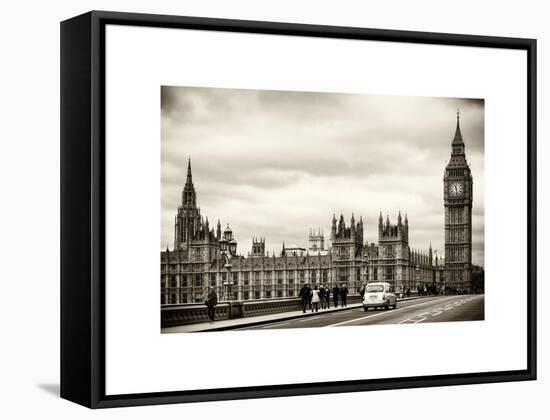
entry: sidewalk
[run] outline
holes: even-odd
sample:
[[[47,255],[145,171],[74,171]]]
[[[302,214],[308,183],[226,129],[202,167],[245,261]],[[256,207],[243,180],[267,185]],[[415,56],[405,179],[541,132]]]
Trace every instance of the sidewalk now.
[[[221,331],[254,326],[279,321],[284,321],[297,318],[310,317],[330,313],[354,309],[362,307],[362,303],[356,303],[343,307],[332,307],[328,309],[321,309],[317,312],[312,312],[308,309],[305,314],[301,310],[277,313],[265,315],[227,320],[214,321],[214,323],[204,322],[179,326],[161,328],[162,333],[202,332],[215,331]],[[422,298],[424,296],[398,299],[398,302]]]

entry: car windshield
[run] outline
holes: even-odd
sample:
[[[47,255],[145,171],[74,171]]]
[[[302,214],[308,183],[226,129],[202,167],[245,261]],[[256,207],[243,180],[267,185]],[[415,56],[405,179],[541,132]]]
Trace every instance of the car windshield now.
[[[368,285],[366,291],[369,292],[383,292],[384,290],[384,286],[382,285]]]

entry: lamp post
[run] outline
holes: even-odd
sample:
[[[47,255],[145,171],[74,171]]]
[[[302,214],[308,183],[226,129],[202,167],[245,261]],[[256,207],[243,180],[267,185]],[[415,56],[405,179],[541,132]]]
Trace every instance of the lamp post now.
[[[224,292],[226,300],[232,300],[231,290],[233,284],[231,276],[231,268],[232,266],[230,261],[230,257],[225,249],[224,251],[223,249],[222,253],[221,253],[224,259],[224,267],[226,270],[226,279],[224,283],[222,285],[226,291]]]
[[[420,266],[418,265],[416,265],[416,286],[417,292],[419,295],[420,287],[419,288],[420,281]]]

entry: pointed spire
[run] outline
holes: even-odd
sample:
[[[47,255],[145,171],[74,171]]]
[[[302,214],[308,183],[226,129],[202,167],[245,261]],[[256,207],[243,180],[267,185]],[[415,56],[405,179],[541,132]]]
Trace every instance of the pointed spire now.
[[[457,120],[456,129],[452,145],[464,145],[460,129],[459,121],[460,117],[460,112],[458,108],[456,113],[457,117]]]
[[[187,175],[187,179],[186,183],[192,183],[192,175],[191,164],[190,157],[189,155],[188,162]]]

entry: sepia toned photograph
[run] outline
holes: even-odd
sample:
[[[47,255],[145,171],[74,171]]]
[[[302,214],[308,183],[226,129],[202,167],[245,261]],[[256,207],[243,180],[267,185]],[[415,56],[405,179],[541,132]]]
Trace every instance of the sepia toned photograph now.
[[[282,91],[173,86],[161,86],[161,180],[160,297],[161,333],[360,326],[380,324],[414,324],[434,322],[481,321],[485,320],[484,281],[484,99],[389,96],[347,93]]]

